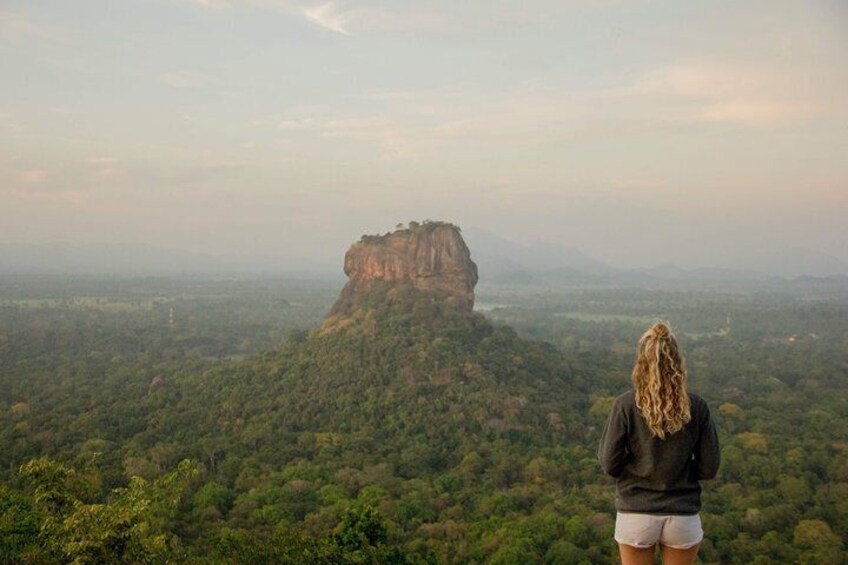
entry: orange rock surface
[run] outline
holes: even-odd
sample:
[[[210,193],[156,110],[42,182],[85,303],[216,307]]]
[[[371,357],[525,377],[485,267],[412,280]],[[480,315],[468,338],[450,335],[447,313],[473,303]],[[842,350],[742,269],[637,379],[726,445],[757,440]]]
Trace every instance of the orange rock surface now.
[[[344,271],[349,278],[329,316],[344,316],[357,306],[366,295],[375,289],[393,286],[409,285],[418,290],[432,292],[448,301],[455,307],[471,311],[474,303],[474,288],[478,280],[477,265],[471,260],[469,250],[461,236],[459,228],[451,224],[439,222],[428,222],[420,225],[413,223],[410,227],[381,236],[365,236],[348,250],[345,256]]]

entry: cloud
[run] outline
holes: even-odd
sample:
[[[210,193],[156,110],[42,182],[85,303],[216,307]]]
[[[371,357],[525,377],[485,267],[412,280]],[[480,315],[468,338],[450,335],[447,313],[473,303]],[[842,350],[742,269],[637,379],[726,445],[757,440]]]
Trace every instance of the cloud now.
[[[272,122],[293,136],[315,135],[329,139],[354,141],[358,146],[369,145],[378,148],[380,160],[389,160],[428,157],[452,147],[462,150],[483,144],[507,146],[532,142],[537,139],[542,143],[551,136],[567,130],[566,124],[583,116],[586,112],[572,103],[567,92],[538,84],[523,84],[515,87],[493,91],[472,84],[459,84],[437,88],[367,93],[363,98],[370,110],[364,114],[332,108],[296,108]],[[266,125],[273,120],[267,119],[254,122],[258,125]]]
[[[277,127],[282,130],[301,130],[315,128],[321,126],[321,121],[313,117],[303,117],[305,118],[285,119],[281,120]]]
[[[183,71],[174,71],[161,74],[158,78],[161,83],[173,88],[183,89],[192,88],[200,88],[208,85],[213,81],[209,75],[195,71]]]
[[[725,123],[758,128],[764,128],[786,124],[802,119],[816,112],[815,107],[802,102],[774,100],[741,100],[729,100],[703,106],[697,115],[703,122]]]
[[[347,28],[351,20],[350,13],[340,13],[333,2],[328,2],[323,4],[312,7],[304,8],[303,13],[307,20],[318,26],[343,35],[349,35]]]
[[[97,165],[109,165],[117,163],[119,159],[112,157],[97,157],[95,158],[91,158],[84,161],[88,164]]]
[[[34,184],[43,182],[48,176],[48,171],[44,170],[29,170],[21,173],[19,177],[21,181],[30,184]]]
[[[85,163],[95,170],[96,175],[102,178],[114,178],[122,175],[123,171],[119,167],[120,160],[116,158],[106,156],[104,157],[98,157],[85,160]]]
[[[517,150],[524,155],[530,147],[550,155],[552,148],[575,142],[635,139],[640,136],[708,132],[717,125],[754,131],[800,124],[833,110],[819,92],[797,76],[774,65],[753,66],[734,62],[695,59],[648,69],[632,77],[616,77],[619,83],[606,87],[572,87],[534,79],[496,89],[466,82],[430,88],[365,92],[360,96],[365,104],[349,104],[343,107],[310,108],[277,116],[273,124],[293,139],[310,136],[350,143],[351,149],[375,148],[380,160],[418,160],[489,151]]]
[[[190,0],[190,2],[199,6],[206,8],[220,8],[226,6],[228,3],[224,0]]]
[[[629,143],[646,135],[665,137],[686,132],[692,140],[721,126],[754,131],[802,125],[822,116],[838,116],[845,111],[832,103],[833,89],[822,91],[813,80],[805,80],[807,69],[781,68],[776,62],[771,65],[701,58],[646,69],[634,76],[615,76],[613,85],[576,87],[539,80],[530,80],[498,88],[470,83],[458,83],[428,88],[373,91],[360,93],[360,103],[351,102],[341,106],[301,107],[255,124],[282,130],[288,141],[303,140],[310,136],[350,143],[349,149],[375,148],[379,159],[387,160],[443,158],[468,153],[517,149],[523,155],[531,148],[546,155],[566,143],[604,142],[610,140]]]
[[[465,9],[470,12],[429,8],[422,4],[379,3],[373,2],[352,4],[333,0],[320,3],[291,0],[179,0],[188,2],[205,9],[240,8],[269,10],[302,19],[322,29],[342,35],[351,35],[356,32],[363,31],[442,32],[464,33],[484,21],[497,25],[503,21],[503,9],[497,10],[487,6],[484,10]]]
[[[0,10],[0,39],[10,40],[14,40],[26,37],[44,38],[49,36],[48,31],[43,27],[22,14],[13,12],[9,10]]]
[[[633,84],[626,87],[630,92],[640,94],[667,95],[691,97],[720,96],[737,95],[742,91],[750,92],[753,86],[760,81],[749,71],[738,69],[725,65],[688,62],[652,69],[644,73]]]
[[[488,9],[478,12],[467,8],[446,10],[435,7],[427,7],[425,3],[372,3],[359,4],[355,7],[348,7],[338,2],[331,1],[315,6],[305,8],[300,12],[312,23],[334,32],[349,35],[359,31],[394,32],[416,33],[420,32],[435,33],[458,33],[465,34],[486,25],[498,25],[497,10]]]
[[[632,83],[611,91],[614,97],[633,99],[647,109],[667,114],[676,113],[680,119],[693,123],[719,123],[751,128],[766,128],[780,126],[801,121],[823,110],[825,106],[814,90],[800,87],[797,73],[771,68],[744,66],[729,62],[691,61],[649,70]]]
[[[380,149],[380,159],[385,160],[391,160],[415,156],[420,151],[421,143],[425,143],[424,131],[385,116],[373,116],[358,118],[330,119],[322,122],[322,135],[329,138],[335,138],[375,144]]]
[[[345,35],[350,34],[346,26],[350,23],[352,11],[342,12],[334,2],[307,5],[300,2],[292,2],[284,0],[187,0],[192,4],[205,9],[221,9],[227,7],[235,7],[258,8],[289,14],[304,18],[313,24],[324,29]]]

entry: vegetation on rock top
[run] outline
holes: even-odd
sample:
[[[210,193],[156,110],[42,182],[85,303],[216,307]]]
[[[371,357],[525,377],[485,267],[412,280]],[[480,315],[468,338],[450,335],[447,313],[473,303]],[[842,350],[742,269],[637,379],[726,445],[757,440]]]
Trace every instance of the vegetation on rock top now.
[[[444,221],[436,221],[427,219],[422,222],[410,221],[405,227],[402,223],[397,225],[395,231],[384,233],[386,234],[366,234],[362,235],[358,243],[365,244],[378,244],[383,243],[389,237],[395,235],[414,235],[424,233],[431,233],[442,226],[460,232],[461,230],[458,226],[452,223]]]

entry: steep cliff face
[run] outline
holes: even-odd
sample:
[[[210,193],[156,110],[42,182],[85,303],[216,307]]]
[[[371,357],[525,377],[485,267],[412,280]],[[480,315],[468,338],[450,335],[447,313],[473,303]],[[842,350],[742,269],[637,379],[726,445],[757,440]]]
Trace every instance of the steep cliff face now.
[[[443,299],[455,308],[472,311],[474,302],[474,287],[478,281],[477,266],[471,259],[469,250],[461,236],[459,228],[451,224],[440,222],[428,222],[423,224],[411,223],[410,227],[381,236],[365,236],[348,250],[345,256],[344,271],[350,279],[343,289],[338,300],[329,313],[328,320],[343,317],[349,314],[369,295],[374,291],[406,286],[433,294],[434,299]]]

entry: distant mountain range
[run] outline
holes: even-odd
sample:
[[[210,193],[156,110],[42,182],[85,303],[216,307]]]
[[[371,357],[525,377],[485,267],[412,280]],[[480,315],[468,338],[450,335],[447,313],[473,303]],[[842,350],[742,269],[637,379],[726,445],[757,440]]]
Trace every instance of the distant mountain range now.
[[[781,253],[774,253],[748,258],[737,258],[727,266],[705,267],[686,270],[672,263],[632,269],[617,268],[589,256],[574,247],[539,241],[524,244],[511,241],[481,229],[471,228],[462,231],[479,269],[481,282],[511,284],[539,284],[563,282],[576,283],[614,283],[641,284],[653,282],[763,282],[801,277],[810,277],[848,280],[848,263],[828,255],[801,249],[791,249]]]
[[[793,249],[745,258],[738,257],[724,266],[685,269],[672,263],[633,269],[617,268],[592,257],[571,246],[542,241],[519,243],[474,227],[462,230],[462,234],[478,267],[481,284],[537,285],[566,284],[625,284],[629,285],[691,283],[764,283],[796,278],[808,282],[812,278],[843,285],[848,281],[848,263],[826,254],[800,249]],[[178,274],[227,275],[275,274],[311,276],[344,279],[338,265],[319,257],[302,256],[289,258],[255,255],[214,255],[175,249],[165,249],[139,244],[0,244],[0,273],[88,274],[101,275],[174,275]]]

